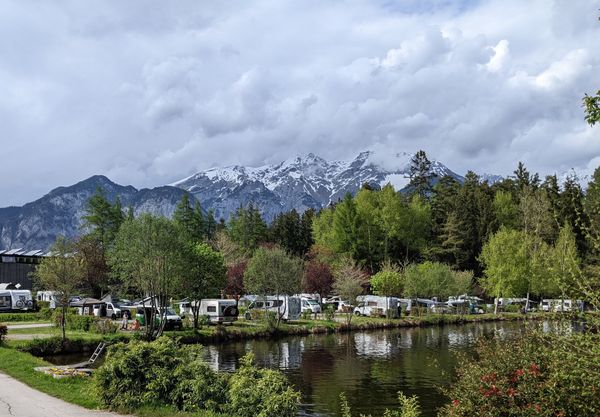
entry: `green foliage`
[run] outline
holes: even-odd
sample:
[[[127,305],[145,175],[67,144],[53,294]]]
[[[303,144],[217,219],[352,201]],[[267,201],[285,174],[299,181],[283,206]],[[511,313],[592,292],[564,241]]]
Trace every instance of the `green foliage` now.
[[[166,306],[175,289],[176,285],[188,269],[184,255],[187,249],[178,234],[178,230],[171,221],[165,218],[144,214],[137,218],[125,221],[119,231],[114,244],[109,252],[108,260],[115,277],[119,279],[138,296],[150,296],[150,306],[155,312],[160,307]],[[149,320],[149,324],[146,328],[146,337],[150,339],[162,334],[162,324],[157,327],[154,320]],[[163,319],[161,323],[167,322]]]
[[[259,209],[252,204],[245,208],[241,206],[230,218],[227,227],[228,234],[232,240],[248,251],[254,251],[259,245],[267,240],[267,226],[260,213]]]
[[[583,99],[583,101],[585,112],[585,120],[590,126],[594,126],[595,124],[600,122],[600,90],[594,95],[590,96],[586,94]]]
[[[276,247],[269,249],[261,247],[255,251],[254,255],[248,264],[244,277],[246,290],[250,293],[262,295],[281,295],[285,294],[289,295],[298,293],[300,289],[300,282],[302,275],[302,265],[299,259],[289,256],[283,249]]]
[[[222,408],[227,401],[227,375],[216,373],[210,369],[208,365],[198,360],[195,360],[186,366],[178,366],[174,371],[172,375],[172,381],[181,381],[175,383],[171,392],[169,400],[177,409],[189,412],[197,412],[204,409],[209,410],[216,411]]]
[[[100,241],[105,249],[109,247],[113,242],[120,227],[124,220],[124,216],[119,198],[116,199],[114,203],[110,202],[102,188],[98,188],[95,193],[88,201],[85,210],[85,215],[82,217],[84,226],[90,230],[90,234]]]
[[[596,333],[570,334],[530,332],[519,339],[508,344],[503,340],[482,341],[477,349],[475,359],[463,357],[457,368],[457,380],[446,393],[452,401],[440,411],[440,415],[449,416],[469,416],[478,415],[501,416],[529,416],[534,417],[567,416],[590,417],[597,416],[600,409],[598,390],[600,383],[600,374],[598,370],[600,354],[600,336]]]
[[[421,416],[420,407],[416,396],[407,397],[402,392],[398,392],[399,408],[396,410],[392,410],[386,409],[384,412],[383,417],[417,417]],[[344,393],[340,393],[340,411],[341,417],[352,417],[352,413],[346,397]],[[361,415],[361,417],[367,417],[367,416]]]
[[[66,339],[65,330],[66,322],[65,322],[69,299],[76,294],[81,285],[85,272],[85,263],[83,258],[80,253],[76,252],[74,243],[63,237],[58,237],[51,249],[52,256],[43,258],[41,262],[37,267],[34,273],[34,277],[37,285],[46,290],[55,291],[57,295],[57,303],[60,307],[61,313],[61,319],[59,324],[62,330],[63,339]]]
[[[335,316],[336,310],[334,305],[329,304],[324,307],[324,313],[325,319],[329,321],[333,321],[335,318]]]
[[[294,208],[289,212],[280,214],[275,217],[269,229],[269,233],[271,241],[279,245],[288,252],[296,256],[302,256],[307,253],[314,242],[312,236],[312,220],[314,216],[314,211],[310,209],[306,211],[300,216]]]
[[[100,334],[116,334],[119,327],[119,325],[115,323],[114,324],[111,320],[105,319],[94,320],[91,330],[95,333]]]
[[[517,229],[519,226],[519,207],[515,202],[511,193],[503,190],[498,190],[494,196],[493,207],[495,216],[499,228],[504,227],[508,229]]]
[[[225,266],[223,255],[205,243],[197,243],[190,246],[186,246],[184,254],[186,268],[182,273],[182,277],[179,289],[181,297],[187,297],[193,302],[199,306],[201,299],[219,296],[220,292],[226,285],[226,277],[227,269]],[[198,320],[199,308],[193,309],[193,318],[194,328],[198,328]]]
[[[32,313],[26,312],[21,313],[0,313],[0,317],[3,322],[24,322],[37,321],[46,319],[46,317],[42,315],[38,312],[39,313],[30,312]]]
[[[456,271],[451,269],[448,265],[437,262],[432,262],[428,261],[420,264],[412,264],[405,267],[402,274],[404,283],[404,294],[410,297],[421,297],[426,298],[437,297],[440,299],[444,299],[452,295],[458,295],[468,293],[472,283],[473,273],[466,271]]]
[[[239,369],[231,376],[229,384],[229,394],[227,410],[232,414],[241,417],[269,417],[273,416],[284,417],[295,417],[300,401],[300,393],[294,390],[284,376],[279,372],[268,369],[257,369],[254,365],[254,355],[250,353],[241,359]]]
[[[410,181],[409,188],[416,194],[423,198],[428,197],[431,191],[431,182],[436,175],[430,171],[431,167],[431,163],[427,157],[425,151],[420,150],[412,157],[409,169]]]
[[[380,271],[371,277],[370,282],[372,290],[376,294],[386,296],[398,296],[403,293],[403,279],[401,269],[392,265],[387,265]]]
[[[177,392],[177,398],[181,398],[185,389],[181,387],[173,389],[177,384],[188,384],[190,380],[173,380],[173,374],[184,372],[181,368],[186,368],[198,360],[199,352],[197,346],[191,346],[181,347],[171,339],[164,337],[150,343],[132,341],[127,344],[118,344],[111,346],[104,363],[94,374],[95,391],[102,403],[106,406],[113,409],[132,409],[143,405],[164,404],[169,404],[172,400],[173,391]]]

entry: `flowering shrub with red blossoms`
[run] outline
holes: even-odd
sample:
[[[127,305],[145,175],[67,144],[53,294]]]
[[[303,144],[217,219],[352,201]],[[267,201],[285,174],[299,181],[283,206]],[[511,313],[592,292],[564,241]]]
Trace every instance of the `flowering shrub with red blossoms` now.
[[[440,416],[557,417],[600,417],[600,336],[594,333],[582,334],[545,334],[535,331],[531,331],[518,340],[507,341],[493,340],[480,343],[476,350],[475,357],[462,357],[457,372],[457,380],[446,392],[452,402],[439,411]]]

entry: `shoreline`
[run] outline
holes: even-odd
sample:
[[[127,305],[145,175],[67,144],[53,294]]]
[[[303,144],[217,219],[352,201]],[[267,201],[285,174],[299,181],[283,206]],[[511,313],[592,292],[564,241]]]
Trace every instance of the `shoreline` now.
[[[353,317],[350,326],[343,321],[309,320],[299,320],[289,323],[281,323],[278,329],[268,329],[265,323],[240,321],[230,325],[205,325],[196,330],[192,329],[165,332],[164,336],[179,340],[182,344],[196,344],[211,345],[232,343],[247,340],[269,339],[276,340],[287,337],[383,330],[401,328],[411,328],[491,322],[555,320],[566,316],[546,313],[502,313],[495,315],[491,314],[463,315],[433,314],[424,316],[393,319],[362,317]],[[136,336],[131,333],[118,333],[107,335],[88,333],[68,338],[64,343],[59,336],[44,338],[36,338],[11,345],[9,341],[8,347],[39,357],[93,352],[99,342],[103,341],[108,343],[127,342]]]

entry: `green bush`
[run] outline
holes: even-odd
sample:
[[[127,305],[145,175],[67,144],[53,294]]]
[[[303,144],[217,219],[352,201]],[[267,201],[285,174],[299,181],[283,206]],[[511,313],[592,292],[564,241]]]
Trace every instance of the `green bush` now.
[[[30,312],[24,312],[20,313],[0,313],[0,318],[2,322],[21,322],[34,321],[38,321],[42,319],[38,313]]]
[[[240,417],[268,417],[272,416],[285,417],[296,417],[300,400],[300,393],[293,389],[283,374],[277,371],[266,369],[259,369],[254,366],[254,355],[250,353],[241,358],[241,367],[230,377],[229,386],[227,410],[230,414]]]
[[[172,375],[174,381],[180,381],[173,388],[170,394],[170,401],[179,409],[188,412],[196,412],[202,409],[214,411],[218,411],[227,400],[227,374],[218,374],[214,372],[204,363],[197,360],[191,363],[187,366],[179,366]]]
[[[94,320],[93,324],[92,331],[99,334],[113,334],[117,332],[119,325],[107,319]]]
[[[303,312],[302,310],[301,316],[303,320],[309,320],[313,314],[312,312],[308,310],[304,310]]]
[[[6,325],[1,323],[0,324],[0,345],[2,345],[5,339],[8,332],[8,329]]]
[[[98,320],[95,316],[90,316],[68,315],[66,322],[66,328],[69,330],[82,331],[86,332],[90,330],[94,324]]]
[[[326,320],[331,321],[333,321],[335,317],[336,310],[334,305],[328,304],[330,305],[326,305],[324,309],[324,313]]]
[[[519,340],[510,342],[499,340],[481,342],[477,349],[475,358],[463,357],[457,368],[457,380],[446,393],[452,402],[439,412],[445,416],[471,416],[475,415],[544,417],[559,416],[597,417],[600,412],[600,371],[600,335],[596,333],[560,334],[531,331]]]
[[[131,409],[146,404],[168,402],[170,389],[174,382],[170,375],[182,363],[183,355],[175,341],[167,338],[161,338],[156,341],[149,343],[133,341],[128,344],[119,344],[111,346],[104,363],[95,373],[94,380],[96,391],[102,403],[111,408]]]
[[[416,396],[409,397],[405,396],[402,392],[398,392],[399,408],[398,410],[392,410],[386,409],[384,412],[383,417],[421,417],[421,412],[420,407]],[[341,416],[344,417],[352,417],[351,411],[344,393],[340,394]],[[361,414],[361,417],[368,417],[366,416]],[[371,415],[367,416],[371,417]]]
[[[511,304],[503,306],[501,308],[503,312],[507,312],[516,313],[521,312],[523,307],[521,305],[515,304]]]
[[[36,301],[36,306],[38,310],[39,311],[43,309],[49,309],[50,307],[50,302],[48,301]]]
[[[299,393],[293,390],[284,375],[277,371],[254,368],[251,355],[244,357],[240,369],[232,375],[214,373],[200,358],[201,347],[197,345],[182,346],[176,341],[167,337],[163,337],[153,342],[130,341],[128,345],[121,343],[111,347],[104,363],[94,374],[94,389],[103,405],[113,409],[131,410],[139,407],[168,405],[187,412],[196,412],[200,410],[208,410],[216,412],[228,412],[239,417],[254,416],[265,417],[272,416],[291,417],[296,415],[300,398]]]

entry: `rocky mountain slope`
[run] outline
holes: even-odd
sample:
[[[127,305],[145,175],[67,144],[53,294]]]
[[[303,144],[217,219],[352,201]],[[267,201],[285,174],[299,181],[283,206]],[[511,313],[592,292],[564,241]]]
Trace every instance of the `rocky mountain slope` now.
[[[150,189],[138,190],[131,186],[122,186],[114,183],[104,176],[93,176],[72,186],[56,188],[41,198],[21,207],[0,208],[0,249],[26,248],[31,250],[36,249],[48,249],[58,235],[73,237],[82,233],[82,218],[88,200],[96,191],[98,187],[103,188],[108,198],[112,201],[119,196],[124,207],[132,206],[135,214],[146,212],[158,215],[171,216],[175,208],[185,191],[181,189],[167,186]]]
[[[329,162],[313,154],[287,160],[278,164],[255,167],[234,166],[223,168],[215,168],[200,172],[170,185],[185,189],[197,197],[205,208],[212,208],[217,218],[226,218],[242,204],[253,202],[259,206],[265,218],[271,220],[279,213],[294,208],[300,212],[310,208],[319,209],[339,200],[348,192],[354,193],[365,183],[378,187],[390,183],[398,190],[403,190],[409,184],[409,169],[411,154],[405,153],[382,155],[367,150],[351,160]],[[445,175],[450,175],[460,180],[463,178],[439,162],[432,161],[431,171],[439,178]]]
[[[68,187],[59,187],[38,200],[19,207],[0,208],[0,249],[47,249],[59,234],[72,237],[82,233],[82,218],[87,201],[99,187],[103,188],[108,198],[113,201],[118,195],[124,207],[132,206],[136,214],[146,212],[170,217],[183,194],[188,191],[200,201],[204,210],[213,209],[217,218],[228,218],[239,206],[254,203],[259,207],[267,221],[271,221],[278,213],[295,209],[301,212],[309,208],[319,209],[339,200],[347,193],[354,193],[365,183],[378,187],[390,183],[398,190],[405,189],[409,181],[409,166],[412,155],[405,153],[382,155],[369,151],[361,153],[351,160],[330,162],[312,154],[287,160],[278,164],[255,167],[236,166],[206,170],[168,186],[138,190],[131,186],[122,186],[114,183],[104,176],[95,176]],[[448,174],[460,180],[463,179],[438,161],[432,161],[431,171],[439,178]]]

